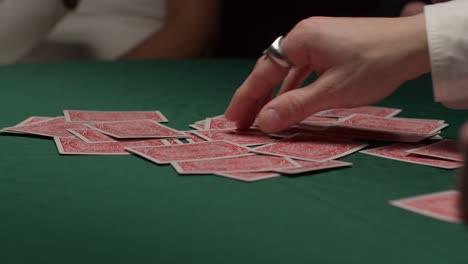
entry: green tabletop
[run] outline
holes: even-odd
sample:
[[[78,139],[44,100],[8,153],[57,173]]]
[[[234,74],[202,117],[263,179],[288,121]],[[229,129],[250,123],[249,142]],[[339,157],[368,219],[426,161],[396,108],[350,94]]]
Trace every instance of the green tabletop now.
[[[357,153],[341,160],[353,162],[353,167],[297,177],[281,177],[254,183],[246,183],[216,176],[178,176],[170,166],[159,166],[134,156],[59,156],[52,140],[20,136],[1,135],[0,143],[0,263],[361,263],[468,263],[468,231],[464,225],[442,222],[390,206],[388,200],[454,188],[454,172],[441,169],[389,160]],[[0,127],[10,126],[30,116],[59,116],[62,109],[110,110],[160,110],[168,117],[170,126],[182,130],[189,129],[188,124],[206,117],[222,114],[233,92],[251,70],[254,61],[199,61],[126,62],[4,66],[0,68]],[[379,105],[403,108],[402,117],[445,119],[451,125],[441,134],[446,138],[455,138],[459,127],[467,116],[467,112],[451,110],[433,102],[430,76],[424,76],[407,84]]]

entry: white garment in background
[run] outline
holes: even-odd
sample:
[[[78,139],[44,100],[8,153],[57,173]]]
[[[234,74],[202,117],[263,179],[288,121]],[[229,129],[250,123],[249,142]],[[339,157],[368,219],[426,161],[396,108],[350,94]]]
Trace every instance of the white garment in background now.
[[[33,38],[28,40],[37,44],[25,55],[8,62],[64,61],[64,60],[87,59],[110,60],[117,58],[143,41],[161,28],[166,16],[166,0],[81,0],[78,9],[59,19],[54,27],[49,29],[39,42]],[[11,12],[8,7],[8,1],[12,7],[18,5],[18,1],[35,3],[39,13],[59,8],[61,0],[0,0],[0,14]],[[35,16],[33,20],[23,16],[24,22],[30,25],[36,24],[41,25],[47,20],[46,16]],[[10,28],[8,32],[25,36],[21,39],[27,39],[20,26],[16,31]],[[12,46],[6,47],[0,42],[0,62],[6,62],[1,58],[2,49],[16,49]],[[28,5],[23,5],[23,9],[31,11]],[[20,8],[14,8],[13,12],[21,12]],[[6,36],[2,36],[0,31],[0,40]],[[40,1],[42,6],[37,5]]]
[[[460,109],[468,109],[468,0],[455,0],[453,1],[435,5],[429,5],[425,7],[425,13],[426,27],[430,56],[435,100],[442,103],[448,107]]]

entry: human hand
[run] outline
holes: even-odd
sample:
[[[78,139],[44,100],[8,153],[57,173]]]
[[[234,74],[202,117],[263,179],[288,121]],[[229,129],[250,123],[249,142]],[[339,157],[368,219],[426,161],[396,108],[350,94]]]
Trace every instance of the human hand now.
[[[402,18],[339,18],[315,17],[304,20],[297,24],[282,41],[281,47],[289,62],[294,66],[291,70],[281,67],[270,59],[263,57],[258,60],[251,74],[235,93],[225,114],[228,119],[235,121],[240,129],[249,127],[258,115],[260,128],[266,132],[275,132],[301,121],[308,116],[321,110],[344,107],[355,107],[371,104],[383,99],[392,93],[402,83],[429,71],[430,67],[424,20],[424,15]],[[320,76],[314,83],[298,89],[313,70]],[[284,81],[277,97],[272,99],[275,88],[282,81]]]

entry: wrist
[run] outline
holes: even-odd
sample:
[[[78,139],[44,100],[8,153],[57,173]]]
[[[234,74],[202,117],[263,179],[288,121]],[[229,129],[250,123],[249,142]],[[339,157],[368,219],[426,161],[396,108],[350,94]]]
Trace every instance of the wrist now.
[[[399,25],[401,28],[399,40],[400,44],[403,49],[402,62],[402,67],[405,71],[406,80],[414,79],[426,73],[430,72],[431,69],[430,64],[429,50],[427,40],[426,27],[424,14],[413,16],[401,19]]]

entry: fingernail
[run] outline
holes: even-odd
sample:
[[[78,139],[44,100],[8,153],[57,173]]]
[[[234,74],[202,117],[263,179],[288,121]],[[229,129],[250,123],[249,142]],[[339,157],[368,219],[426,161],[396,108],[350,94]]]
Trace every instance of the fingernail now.
[[[260,126],[266,132],[275,132],[275,131],[279,124],[280,120],[279,116],[276,110],[271,108],[269,108],[264,111],[259,118]]]

